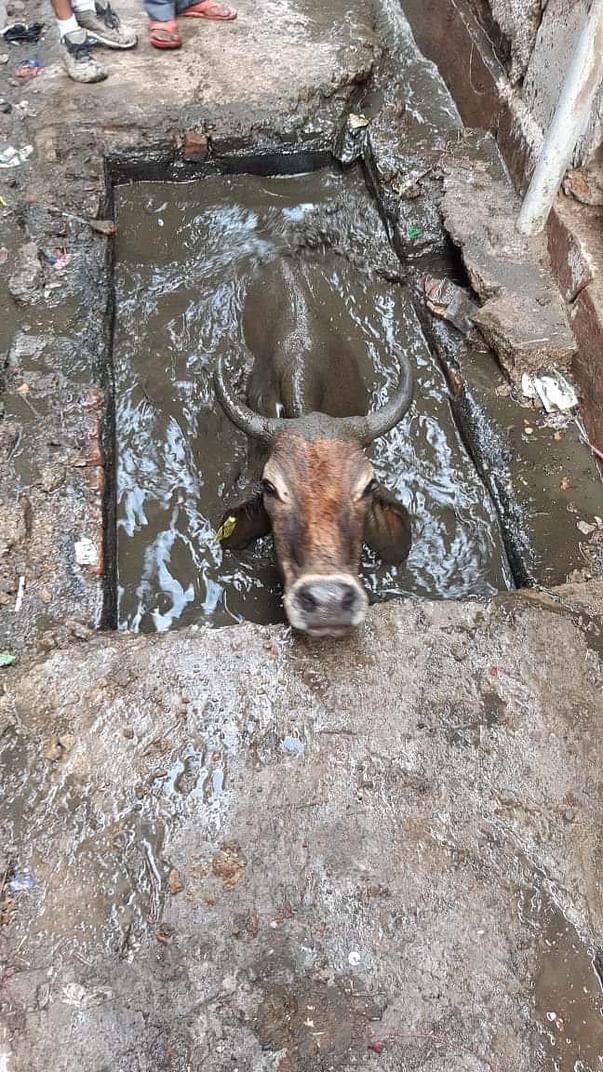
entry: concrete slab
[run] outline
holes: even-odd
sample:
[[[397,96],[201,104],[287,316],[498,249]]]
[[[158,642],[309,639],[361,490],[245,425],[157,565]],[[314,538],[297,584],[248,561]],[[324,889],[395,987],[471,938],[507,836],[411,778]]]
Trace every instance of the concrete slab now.
[[[2,908],[3,1011],[8,1032],[0,1040],[8,1071],[47,1067],[57,1070],[289,1070],[366,1069],[492,1072],[598,1071],[603,1053],[600,983],[591,961],[603,932],[599,859],[603,843],[598,747],[603,729],[601,619],[591,613],[603,594],[599,585],[505,597],[488,604],[397,603],[372,610],[363,634],[342,643],[297,641],[281,628],[242,627],[214,632],[183,631],[159,639],[101,636],[4,673],[2,760],[5,887]]]
[[[481,138],[477,141],[465,140],[441,162],[445,175],[444,184],[443,213],[446,226],[454,242],[459,246],[472,285],[484,302],[475,319],[483,335],[511,376],[517,380],[527,370],[535,371],[551,365],[570,365],[576,353],[576,347],[562,299],[551,271],[545,236],[527,237],[519,234],[515,226],[520,204],[519,198],[513,194],[493,139]],[[469,215],[466,206],[471,203],[473,207]],[[476,158],[475,146],[479,146],[479,157]]]
[[[138,48],[128,53],[103,50],[102,59],[110,77],[99,85],[73,85],[63,72],[52,30],[48,36],[43,88],[34,86],[27,93],[38,109],[33,138],[39,164],[28,180],[28,195],[43,202],[48,198],[47,168],[51,167],[54,177],[53,196],[74,198],[74,174],[80,177],[79,197],[87,192],[89,208],[107,154],[135,143],[138,150],[156,144],[180,145],[190,134],[235,137],[277,130],[284,138],[288,133],[329,128],[347,100],[367,80],[380,49],[372,28],[372,5],[340,0],[326,10],[305,0],[257,0],[242,0],[237,21],[226,25],[184,19],[181,28],[185,43],[180,52],[162,53],[150,47],[146,38],[147,19],[140,4],[130,0],[115,6],[140,34]],[[86,178],[93,189],[85,192]],[[67,180],[62,190],[61,173]]]

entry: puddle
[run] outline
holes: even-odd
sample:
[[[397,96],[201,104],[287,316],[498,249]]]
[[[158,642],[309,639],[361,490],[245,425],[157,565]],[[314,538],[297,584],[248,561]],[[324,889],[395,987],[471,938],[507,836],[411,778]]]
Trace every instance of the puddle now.
[[[141,183],[117,188],[116,313],[114,352],[116,398],[118,628],[145,632],[164,631],[176,624],[228,625],[246,619],[263,622],[284,620],[270,538],[239,554],[224,554],[214,535],[230,491],[246,464],[246,438],[232,427],[215,402],[210,376],[219,353],[229,354],[238,368],[244,367],[243,313],[248,288],[274,259],[287,255],[315,281],[316,296],[342,339],[350,338],[360,355],[367,395],[376,406],[394,381],[396,346],[406,349],[416,369],[415,401],[409,417],[371,449],[377,475],[408,507],[413,523],[413,548],[405,566],[387,569],[365,549],[362,572],[372,602],[408,594],[448,598],[482,597],[511,586],[495,510],[461,442],[450,411],[444,379],[425,342],[401,278],[403,269],[389,246],[385,231],[359,170],[344,175],[327,169],[295,177],[219,176],[184,184]]]
[[[542,892],[533,887],[526,890],[520,906],[520,917],[527,926],[535,929],[538,936],[538,950],[534,989],[535,1010],[553,1072],[600,1072],[603,1067],[603,989],[593,961],[575,928]]]
[[[603,1067],[603,994],[592,962],[572,925],[558,912],[553,912],[550,917],[541,948],[539,973],[535,985],[536,1010],[556,1072],[599,1072]]]

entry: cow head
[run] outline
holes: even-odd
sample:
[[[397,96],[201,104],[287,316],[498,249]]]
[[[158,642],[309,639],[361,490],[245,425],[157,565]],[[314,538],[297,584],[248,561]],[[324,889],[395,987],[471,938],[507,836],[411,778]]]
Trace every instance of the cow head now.
[[[233,423],[251,437],[263,441],[268,449],[261,482],[254,487],[246,500],[227,514],[221,527],[224,545],[238,548],[272,529],[277,560],[284,579],[284,606],[292,627],[313,635],[340,635],[361,624],[369,602],[358,577],[363,539],[389,564],[404,561],[410,546],[410,526],[407,511],[374,478],[373,469],[362,448],[399,422],[410,405],[412,394],[412,373],[407,359],[402,360],[400,382],[391,400],[378,411],[364,417],[334,418],[316,412],[297,419],[261,417],[232,396],[225,382],[223,365],[219,361],[214,378],[218,399]]]

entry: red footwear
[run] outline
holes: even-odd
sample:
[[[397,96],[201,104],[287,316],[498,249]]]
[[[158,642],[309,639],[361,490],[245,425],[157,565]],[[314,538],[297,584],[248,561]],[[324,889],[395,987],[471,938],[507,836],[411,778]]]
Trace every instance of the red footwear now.
[[[206,19],[212,21],[231,21],[237,18],[237,11],[233,8],[226,4],[220,3],[215,0],[200,0],[200,2],[194,3],[187,7],[184,11],[180,12],[181,16]]]
[[[154,48],[161,49],[177,49],[181,47],[183,42],[176,28],[176,23],[175,19],[164,21],[149,21],[149,42]]]

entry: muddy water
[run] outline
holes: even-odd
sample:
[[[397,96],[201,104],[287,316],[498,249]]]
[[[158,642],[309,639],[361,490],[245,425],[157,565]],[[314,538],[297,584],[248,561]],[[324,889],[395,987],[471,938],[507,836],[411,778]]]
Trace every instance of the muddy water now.
[[[246,467],[246,440],[225,418],[215,401],[210,377],[218,353],[228,354],[243,391],[249,359],[242,330],[242,316],[249,285],[273,258],[284,256],[309,262],[325,282],[321,300],[344,340],[349,335],[362,350],[363,375],[374,404],[384,399],[395,378],[395,347],[404,347],[416,369],[415,403],[404,422],[371,448],[377,475],[408,506],[413,522],[413,548],[405,566],[386,569],[366,550],[361,568],[372,601],[410,593],[449,598],[487,595],[510,584],[494,509],[461,443],[450,412],[444,379],[427,347],[403,285],[403,270],[390,248],[379,217],[358,171],[343,175],[327,170],[297,177],[215,177],[180,185],[141,183],[116,190],[117,211],[115,373],[117,412],[118,621],[121,629],[161,632],[178,625],[281,620],[283,615],[270,538],[239,554],[223,553],[214,533],[234,484]]]
[[[523,902],[520,912],[523,922],[538,933],[539,953],[534,989],[535,1009],[547,1051],[556,1072],[588,1072],[603,1068],[603,994],[592,960],[572,925],[552,902],[535,888],[523,890]]]

